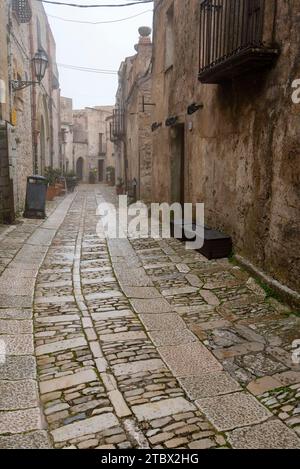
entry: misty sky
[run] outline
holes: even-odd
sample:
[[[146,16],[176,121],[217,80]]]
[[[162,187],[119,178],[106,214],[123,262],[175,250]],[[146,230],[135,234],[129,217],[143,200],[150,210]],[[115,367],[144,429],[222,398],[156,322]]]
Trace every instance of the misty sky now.
[[[62,64],[74,65],[83,67],[112,70],[118,70],[121,61],[127,56],[135,55],[134,45],[138,42],[138,28],[143,25],[152,27],[152,13],[153,3],[116,8],[83,9],[44,4],[45,6],[56,42],[57,48],[57,63]],[[117,75],[102,75],[66,69],[59,67],[61,91],[62,95],[74,99],[74,108],[82,108],[86,106],[105,105],[114,104],[117,85]],[[148,12],[137,17],[123,22],[97,25],[71,23],[52,18],[50,15],[83,21],[107,21],[121,19],[141,13],[146,11]],[[94,4],[100,4],[127,3],[121,0],[63,0],[67,3]]]

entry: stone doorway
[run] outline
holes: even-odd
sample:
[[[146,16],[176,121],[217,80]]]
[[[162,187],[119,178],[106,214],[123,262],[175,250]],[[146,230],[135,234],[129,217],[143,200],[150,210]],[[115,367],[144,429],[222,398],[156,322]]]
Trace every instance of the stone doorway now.
[[[83,173],[84,165],[84,161],[82,157],[81,157],[77,160],[76,167],[76,173],[77,177],[81,182],[83,179]]]
[[[185,124],[180,124],[175,126],[171,130],[171,193],[172,203],[176,202],[183,205],[185,201]]]
[[[103,182],[104,180],[104,160],[99,160],[98,163],[98,182]]]

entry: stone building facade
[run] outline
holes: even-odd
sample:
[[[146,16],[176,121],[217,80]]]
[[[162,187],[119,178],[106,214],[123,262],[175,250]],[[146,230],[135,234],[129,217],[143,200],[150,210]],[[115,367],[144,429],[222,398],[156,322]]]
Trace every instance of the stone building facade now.
[[[63,169],[67,173],[74,170],[75,166],[73,151],[73,101],[69,98],[61,97],[60,102],[60,109],[61,131],[61,153]]]
[[[110,138],[110,125],[113,114],[113,106],[97,106],[80,110],[72,110],[72,99],[61,97],[61,147],[66,171],[72,171],[76,173],[79,179],[83,182],[89,182],[91,178],[98,182],[105,182],[107,179],[107,169],[111,167],[115,168],[114,148]]]
[[[299,260],[300,244],[300,168],[299,159],[300,147],[299,106],[292,102],[292,81],[300,77],[300,2],[264,0],[231,2],[232,10],[227,0],[216,2],[209,0],[156,0],[154,10],[153,76],[152,100],[156,105],[153,109],[152,119],[156,126],[153,136],[153,167],[152,188],[154,201],[205,202],[206,224],[232,236],[235,252],[275,279],[293,289],[299,288],[300,264]]]
[[[126,58],[119,68],[119,85],[116,98],[116,106],[114,120],[112,124],[112,138],[114,142],[117,165],[117,177],[123,180],[128,191],[132,191],[133,182],[136,181],[136,197],[147,202],[151,201],[152,144],[151,135],[151,69],[152,43],[150,38],[151,28],[143,27],[139,29],[140,36],[138,44],[135,46],[136,52],[134,56]]]
[[[11,212],[23,212],[26,192],[27,177],[33,174],[44,174],[46,166],[59,167],[61,163],[59,140],[60,124],[60,107],[58,74],[55,58],[55,43],[42,2],[31,1],[7,0],[1,2],[1,75],[5,74],[6,80],[1,77],[1,95],[5,95],[6,104],[2,106],[2,131],[6,135],[8,153],[10,186],[13,193]],[[34,84],[20,90],[15,90],[11,84],[14,80],[32,82],[36,81],[32,59],[40,49],[47,55],[49,62],[45,77],[40,85]]]
[[[8,15],[8,4],[5,2],[0,2],[0,42],[1,46],[0,51],[0,223],[4,222],[9,223],[13,221],[14,217],[13,188],[13,183],[10,171],[10,163],[8,146],[7,123],[10,119],[9,90],[8,55],[7,27]]]

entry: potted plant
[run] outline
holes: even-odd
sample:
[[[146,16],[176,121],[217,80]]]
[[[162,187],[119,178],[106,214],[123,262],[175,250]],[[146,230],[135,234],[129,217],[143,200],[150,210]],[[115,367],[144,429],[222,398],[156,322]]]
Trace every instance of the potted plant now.
[[[47,167],[44,173],[47,180],[48,185],[46,198],[48,202],[49,201],[52,201],[56,195],[57,191],[56,190],[55,184],[56,180],[56,174],[52,167]]]
[[[106,170],[106,181],[109,186],[115,186],[115,168],[111,166],[108,166]]]
[[[75,172],[71,171],[66,174],[66,180],[67,188],[69,192],[74,192],[75,188],[78,184],[78,180],[76,175]]]
[[[116,185],[116,191],[117,195],[123,195],[124,193],[124,183],[123,179],[119,177]]]
[[[62,171],[59,169],[54,169],[53,171],[55,176],[55,180],[56,196],[61,196],[64,191],[65,187],[61,180],[62,176]]]
[[[91,171],[90,169],[89,178],[89,182],[90,184],[94,184],[96,183],[97,175],[97,169],[92,169]]]

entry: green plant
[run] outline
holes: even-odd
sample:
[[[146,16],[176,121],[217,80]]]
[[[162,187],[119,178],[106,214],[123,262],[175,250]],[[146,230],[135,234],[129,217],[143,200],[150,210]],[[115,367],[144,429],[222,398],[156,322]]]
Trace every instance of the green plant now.
[[[110,184],[111,185],[115,185],[115,168],[112,166],[108,166],[106,169],[106,182]]]
[[[116,186],[120,188],[122,188],[124,186],[124,182],[122,178],[120,177],[118,177]]]
[[[72,178],[77,177],[76,173],[73,171],[68,171],[65,176],[67,178]]]
[[[45,178],[46,178],[49,185],[50,186],[54,186],[54,184],[56,184],[61,176],[61,170],[59,169],[54,169],[49,166],[49,167],[45,169]]]
[[[271,287],[267,284],[262,281],[258,278],[255,278],[256,281],[259,286],[264,290],[266,294],[266,298],[273,298],[279,301],[283,300],[282,299],[280,295]]]

